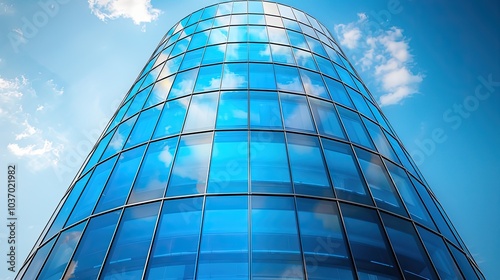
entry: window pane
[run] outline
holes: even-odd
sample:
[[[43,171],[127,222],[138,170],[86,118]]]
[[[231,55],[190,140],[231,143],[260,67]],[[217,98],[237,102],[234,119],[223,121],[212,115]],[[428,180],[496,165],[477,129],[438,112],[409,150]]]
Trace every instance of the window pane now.
[[[166,62],[158,79],[161,79],[171,75],[177,72],[180,66],[181,62],[183,58],[183,55],[180,55],[180,56],[170,59]]]
[[[272,129],[283,129],[280,109],[277,92],[250,92],[250,124],[251,128]]]
[[[370,209],[341,203],[341,209],[345,224],[348,238],[358,272],[358,277],[362,279],[403,279],[400,274],[395,262],[395,260],[381,226],[378,216],[375,211]],[[370,233],[370,237],[366,238],[367,233]]]
[[[411,223],[387,214],[382,213],[382,219],[391,243],[393,247],[405,277],[408,279],[438,279],[438,278],[428,257]]]
[[[278,63],[291,64],[295,64],[294,56],[293,56],[291,48],[286,46],[282,46],[271,44],[272,57],[274,62]]]
[[[297,68],[277,65],[275,65],[275,71],[277,84],[277,88],[281,90],[304,93],[304,91],[300,77]]]
[[[333,67],[332,63],[328,60],[319,56],[315,55],[314,56],[314,57],[322,73],[331,77],[339,79],[338,78],[338,76]]]
[[[239,92],[221,92],[221,93],[217,115],[216,128],[219,129],[243,128],[247,128],[248,124],[248,98],[247,100],[248,92],[246,91],[241,91]]]
[[[232,13],[247,13],[247,1],[242,1],[240,2],[234,2],[233,5],[233,9]]]
[[[367,187],[362,179],[360,171],[352,152],[350,145],[326,139],[322,139],[326,159],[330,175],[332,181],[338,198],[371,205],[372,201],[368,195]]]
[[[312,70],[317,70],[316,64],[315,63],[312,57],[311,53],[301,50],[294,48],[292,48],[294,53],[295,58],[297,62],[297,65],[303,67],[308,68]]]
[[[231,43],[233,44],[228,44],[227,47],[225,59],[226,62],[244,62],[248,61],[248,54],[249,56],[248,49],[248,44],[246,43]]]
[[[216,15],[217,10],[218,6],[217,5],[213,5],[205,8],[201,17],[201,21],[202,20],[213,17]]]
[[[205,208],[201,243],[197,274],[197,279],[248,279],[248,267],[249,263],[248,244],[248,198],[245,196],[224,196],[220,197],[207,197]]]
[[[283,18],[284,26],[288,29],[294,30],[295,31],[302,32],[299,25],[298,24],[295,20],[291,20]]]
[[[341,83],[329,78],[325,77],[324,78],[330,94],[333,100],[334,101],[346,106],[354,109],[352,102],[348,96],[346,91],[344,87]]]
[[[191,42],[190,42],[188,50],[191,50],[199,48],[205,46],[207,42],[209,35],[210,31],[206,31],[198,33],[197,33],[193,35]]]
[[[404,216],[407,216],[406,212],[403,207],[400,199],[395,189],[379,156],[358,148],[354,148],[358,158],[359,162],[376,203],[379,207]]]
[[[120,154],[119,159],[101,195],[94,213],[99,213],[106,210],[123,205],[130,191],[131,186],[145,150],[146,144],[140,147],[132,149]]]
[[[166,97],[168,94],[171,88],[173,80],[173,77],[169,77],[155,83],[148,99],[146,102],[145,108],[155,105],[156,105],[161,102],[165,101]]]
[[[170,172],[171,165],[174,157],[174,153],[177,145],[178,138],[177,137],[151,143],[149,146],[146,155],[136,179],[127,203],[132,203],[163,197],[168,180]]]
[[[384,133],[385,135],[389,141],[392,147],[396,153],[403,166],[416,176],[418,176],[416,171],[404,152],[401,146],[397,140],[389,134],[385,132]]]
[[[249,26],[248,29],[249,38],[248,36],[250,42],[263,42],[267,43],[269,41],[267,31],[265,26]]]
[[[353,270],[351,263],[350,256],[347,250],[345,238],[339,218],[337,206],[335,202],[317,200],[313,199],[297,198],[298,216],[303,250],[307,267],[308,279],[322,280],[337,279],[354,279]]]
[[[348,72],[343,68],[339,66],[335,65],[335,68],[340,78],[345,84],[350,86],[354,88],[357,88]]]
[[[198,242],[200,234],[201,218],[201,211],[203,203],[202,197],[184,199],[168,200],[164,202],[159,223],[157,228],[156,235],[149,260],[146,279],[156,280],[179,279],[194,279],[195,264],[198,248]]]
[[[288,39],[286,34],[285,30],[280,28],[270,27],[268,26],[267,28],[269,36],[269,41],[273,43],[276,43],[289,45]]]
[[[346,87],[347,90],[349,95],[353,101],[357,109],[360,113],[373,120],[375,120],[375,119],[364,98],[356,91],[355,91],[349,87]]]
[[[204,130],[213,129],[215,125],[217,105],[218,101],[218,92],[211,93],[195,95],[193,97],[187,114],[186,121],[183,131],[188,132]]]
[[[305,89],[306,93],[309,95],[316,96],[327,99],[331,100],[331,99],[326,89],[326,87],[320,75],[313,72],[300,69],[300,72],[301,76]]]
[[[322,45],[319,41],[308,36],[305,36],[307,42],[311,51],[313,51],[313,52],[321,55],[326,57],[328,56]]]
[[[152,238],[154,228],[157,219],[160,203],[152,203],[144,205],[128,208],[125,210],[111,248],[99,279],[109,280],[118,278],[123,279],[141,279]]]
[[[157,106],[141,112],[138,118],[138,120],[131,133],[129,138],[126,143],[125,148],[131,147],[145,142],[150,139],[157,122],[160,114],[162,110],[163,104]]]
[[[219,63],[223,62],[225,54],[226,47],[225,43],[221,45],[211,46],[207,47],[204,54],[202,63],[203,65],[215,63]],[[201,74],[201,70],[200,70],[200,76]]]
[[[167,102],[165,104],[160,118],[154,134],[152,139],[155,139],[166,136],[173,135],[180,133],[183,125],[186,113],[187,108],[189,103],[190,97],[186,97]]]
[[[306,97],[304,96],[281,93],[280,96],[282,106],[284,123],[286,128],[290,130],[311,132],[315,132],[314,125],[312,121],[310,112]]]
[[[215,65],[203,67],[200,68],[194,91],[195,92],[201,92],[206,91],[217,90],[220,88],[222,72],[222,66],[221,64]]]
[[[316,137],[287,133],[288,150],[290,161],[292,176],[296,193],[314,195],[328,197],[334,197],[326,172],[324,162],[318,139]]]
[[[320,134],[340,138],[345,140],[345,135],[341,127],[338,115],[337,114],[334,105],[331,103],[323,101],[313,98],[309,98],[313,115],[318,129]]]
[[[186,51],[191,39],[191,37],[187,37],[178,41],[177,42],[172,51],[171,54],[172,57],[177,55]]]
[[[48,255],[50,252],[56,239],[52,239],[51,241],[39,248],[32,260],[23,276],[23,278],[28,279],[36,279],[37,276]]]
[[[65,274],[61,279],[96,279],[108,248],[110,241],[115,230],[118,219],[120,215],[121,211],[115,211],[91,219],[88,225],[69,266]]]
[[[284,27],[282,22],[281,18],[276,16],[267,15],[265,16],[267,24],[267,25],[279,27]]]
[[[132,101],[132,103],[125,115],[125,119],[135,114],[140,111],[143,107],[146,100],[149,94],[151,88],[146,88],[148,89],[143,90],[136,95]]]
[[[189,70],[185,72],[178,74],[173,84],[169,96],[168,94],[168,99],[172,99],[178,97],[184,96],[192,93],[195,82],[198,72],[198,68],[194,68],[196,69]]]
[[[268,44],[258,44],[252,43],[248,45],[249,47],[249,61],[260,62],[271,62],[271,56],[270,45]]]
[[[471,264],[465,255],[453,246],[449,245],[448,245],[455,259],[459,265],[459,267],[461,270],[466,279],[479,279],[474,270]]]
[[[252,186],[252,192],[267,192],[288,193],[292,192],[290,181],[289,166],[284,139],[284,135],[282,133],[256,131],[251,132],[250,153],[250,162]]]
[[[279,12],[277,7],[275,3],[263,2],[264,10],[264,11],[266,14],[279,15]]]
[[[257,14],[249,14],[248,16],[249,20],[249,24],[264,25],[265,25],[265,18],[263,15]],[[252,33],[253,33],[255,29],[252,30],[252,26],[249,26],[249,41],[253,41],[252,38]],[[265,26],[263,26],[264,29],[266,33],[266,39],[267,37],[267,31],[265,28]],[[249,2],[249,6],[250,5],[253,3],[257,3],[255,2]]]
[[[237,63],[235,64],[225,64],[223,74],[222,84],[221,89],[247,89],[248,85],[248,63]]]
[[[185,57],[179,70],[181,71],[187,69],[199,66],[201,64],[201,60],[204,52],[203,48],[197,50],[186,53]]]
[[[247,41],[248,33],[248,27],[246,26],[230,26],[229,31],[228,42],[245,42]]]
[[[308,46],[305,40],[304,35],[301,33],[288,30],[286,30],[287,33],[290,41],[290,45],[296,48],[300,48],[303,49],[308,50]]]
[[[384,156],[394,161],[395,162],[400,163],[398,159],[382,131],[379,126],[370,121],[369,122],[366,118],[362,117],[364,123],[367,128],[372,140],[377,148],[378,151]]]
[[[204,133],[185,136],[181,138],[175,159],[170,180],[167,189],[167,196],[174,196],[192,194],[205,193],[205,188],[208,168],[208,164],[210,159],[210,153],[212,145],[212,133]]]
[[[214,28],[229,25],[230,21],[230,16],[228,15],[226,16],[218,17],[214,19],[213,29]]]
[[[374,149],[374,147],[362,122],[358,114],[349,110],[339,107],[338,108],[339,112],[343,123],[349,137],[352,142],[365,146],[369,148]]]
[[[248,16],[247,14],[243,14],[235,15],[233,14],[231,17],[231,25],[243,25],[248,23]]]
[[[279,11],[281,15],[281,16],[293,19],[295,20],[295,17],[293,13],[291,8],[290,7],[278,4]]]
[[[248,4],[248,9],[250,13],[262,13],[264,12],[262,3],[260,2],[249,1]]]
[[[230,14],[232,10],[232,6],[234,4],[231,2],[227,3],[224,3],[219,5],[218,10],[216,16],[217,14],[217,16]]]
[[[285,197],[271,197],[253,196],[251,201],[252,209],[252,275],[258,279],[304,279],[302,261],[297,230],[297,225],[293,198]]]
[[[250,88],[255,89],[261,89],[276,90],[276,84],[274,76],[274,70],[272,64],[262,64],[250,63],[249,67],[250,67],[249,71],[250,75],[249,74],[250,84]]]
[[[107,147],[102,156],[100,160],[105,159],[121,150],[128,137],[137,118],[137,115],[136,115],[125,122],[119,125],[118,129],[115,132]]]
[[[98,145],[93,152],[92,155],[86,164],[86,165],[82,173],[83,174],[86,172],[96,164],[103,153],[105,149],[108,145],[112,136],[114,135],[114,131],[110,132],[110,133],[100,140]]]
[[[209,179],[207,193],[223,193],[248,192],[248,132],[216,132],[214,139],[214,143],[211,160]]]
[[[212,45],[216,44],[225,43],[228,41],[229,28],[227,27],[222,27],[220,28],[216,28],[212,29],[208,40],[208,45]],[[218,19],[214,20],[217,21],[217,20]]]
[[[214,19],[212,18],[202,21],[200,21],[197,26],[195,32],[198,32],[207,30],[211,28],[213,24]]]

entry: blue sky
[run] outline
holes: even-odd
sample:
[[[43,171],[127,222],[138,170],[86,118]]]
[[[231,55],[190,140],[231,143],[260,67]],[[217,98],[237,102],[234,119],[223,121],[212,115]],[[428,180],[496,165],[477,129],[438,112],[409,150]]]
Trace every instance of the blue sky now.
[[[278,2],[294,6],[314,16],[330,29],[383,108],[386,115],[414,159],[476,259],[489,279],[500,279],[500,274],[495,266],[500,261],[500,224],[498,220],[500,206],[500,135],[497,131],[500,124],[500,35],[500,4],[490,1],[414,1],[408,0],[338,1],[317,0],[313,1],[283,0]],[[213,0],[158,1],[144,0],[131,1],[119,0],[56,0],[26,1],[0,0],[0,126],[2,130],[0,139],[1,185],[6,185],[6,164],[13,163],[18,166],[18,209],[17,255],[20,266],[102,130],[161,38],[176,21],[195,10],[217,2]],[[7,250],[4,239],[7,235],[6,228],[0,227],[0,253]],[[6,267],[4,260],[0,264],[1,275],[5,275]],[[6,209],[2,207],[0,219],[6,221]],[[0,199],[5,202],[6,190],[0,191]]]

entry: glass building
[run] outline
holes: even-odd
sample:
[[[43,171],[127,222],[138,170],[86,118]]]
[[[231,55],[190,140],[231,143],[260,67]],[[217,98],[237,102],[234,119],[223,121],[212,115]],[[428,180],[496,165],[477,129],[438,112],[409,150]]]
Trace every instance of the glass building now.
[[[327,29],[310,15],[285,5],[259,1],[233,1],[210,6],[188,15],[167,32],[126,96],[71,185],[18,275],[18,279],[362,279],[484,279],[472,257],[371,95]]]

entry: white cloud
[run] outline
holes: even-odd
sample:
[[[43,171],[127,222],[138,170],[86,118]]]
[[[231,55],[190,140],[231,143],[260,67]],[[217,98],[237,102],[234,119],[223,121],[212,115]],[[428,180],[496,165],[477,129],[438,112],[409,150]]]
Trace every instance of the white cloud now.
[[[22,124],[25,128],[23,132],[19,134],[16,135],[15,140],[20,140],[29,137],[33,135],[37,132],[37,129],[29,124],[27,120],[25,120]]]
[[[353,61],[360,66],[361,70],[371,76],[375,81],[375,86],[378,87],[379,94],[374,94],[379,97],[378,101],[381,106],[399,104],[405,99],[419,92],[419,85],[423,81],[424,75],[413,70],[415,66],[410,50],[410,40],[403,35],[403,30],[396,27],[392,27],[387,30],[380,30],[374,33],[369,30],[368,17],[364,14],[358,14],[358,21],[345,24],[340,24],[335,26],[335,30],[340,39],[340,43],[350,49],[353,54]]]
[[[88,0],[89,6],[93,14],[95,14],[100,20],[105,21],[109,19],[113,20],[121,17],[124,18],[128,18],[133,20],[134,24],[138,25],[151,22],[157,19],[161,12],[161,10],[152,7],[151,0]]]
[[[47,81],[46,84],[56,95],[62,95],[64,93],[64,89],[63,87],[59,87],[54,81],[55,80],[51,79]]]

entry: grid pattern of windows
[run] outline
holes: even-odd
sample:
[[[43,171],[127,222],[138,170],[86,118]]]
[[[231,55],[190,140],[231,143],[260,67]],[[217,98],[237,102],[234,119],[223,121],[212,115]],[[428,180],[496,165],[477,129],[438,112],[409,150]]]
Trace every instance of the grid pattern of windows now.
[[[265,1],[234,1],[209,6],[184,18],[167,32],[110,122],[19,276],[25,279],[367,279],[484,279],[460,238],[418,172],[372,97],[326,28],[312,17],[291,7]]]

